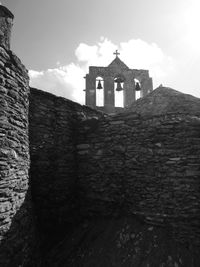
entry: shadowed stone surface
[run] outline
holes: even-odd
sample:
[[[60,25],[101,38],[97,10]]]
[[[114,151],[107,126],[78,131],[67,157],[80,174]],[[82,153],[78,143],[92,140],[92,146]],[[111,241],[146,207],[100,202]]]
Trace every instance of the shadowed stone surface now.
[[[179,106],[174,114],[174,105],[166,107],[165,111],[159,115],[155,116],[154,112],[158,108],[155,99],[159,96],[158,106],[162,106],[162,102],[167,103],[173,103],[174,90],[166,89],[166,95],[163,87],[162,92],[159,89],[141,100],[143,104],[144,111],[148,109],[148,117],[146,113],[135,113],[129,111],[121,114],[100,119],[98,126],[94,131],[90,132],[86,135],[80,136],[78,148],[78,178],[80,189],[84,201],[81,201],[83,214],[87,213],[93,216],[100,214],[107,216],[123,210],[126,214],[136,214],[144,217],[145,221],[156,224],[173,225],[180,239],[186,234],[195,239],[199,233],[200,211],[199,199],[200,159],[200,134],[199,99],[189,96],[180,93],[180,97],[175,98],[175,102],[179,100]],[[153,103],[152,112],[154,116],[152,116],[148,102],[150,97]],[[189,106],[188,111],[182,112],[182,108]],[[81,144],[85,144],[85,148],[80,149]]]
[[[77,184],[77,170],[78,166],[76,148],[77,141],[79,138],[79,122],[87,120],[89,123],[89,127],[93,127],[94,121],[103,115],[92,109],[80,105],[70,101],[33,88],[31,88],[30,101],[30,110],[29,114],[30,128],[29,127],[31,166],[30,172],[32,187],[32,193],[37,215],[39,227],[41,231],[41,235],[45,235],[49,238],[56,238],[60,234],[62,235],[69,225],[73,225],[80,221],[79,207],[81,200],[79,196]]]
[[[143,252],[136,254],[135,259],[131,258],[133,266],[198,266],[198,260],[199,238],[200,206],[199,183],[200,171],[199,167],[200,153],[199,141],[200,137],[199,99],[181,93],[176,97],[176,91],[166,88],[156,90],[151,94],[143,99],[143,109],[148,110],[148,114],[130,111],[111,116],[95,111],[72,102],[35,89],[31,89],[30,119],[31,157],[32,161],[31,170],[33,185],[33,195],[42,233],[46,233],[48,242],[53,250],[46,257],[50,257],[53,266],[61,266],[65,263],[69,266],[92,266],[114,266],[130,266],[130,262],[123,252],[124,262],[119,260],[119,265],[115,265],[109,257],[114,257],[118,262],[118,254],[108,255],[104,252],[101,264],[96,258],[96,249],[93,256],[87,254],[92,246],[99,250],[107,244],[112,248],[112,243],[103,228],[102,217],[106,220],[110,228],[114,227],[112,220],[121,225],[117,218],[122,216],[122,221],[128,216],[134,225],[136,218],[140,218],[145,227],[154,227],[155,231],[159,231],[161,249],[150,253],[147,260],[143,259],[144,248],[138,248]],[[155,116],[156,105],[162,106],[162,102],[169,103],[179,98],[179,107],[175,110],[169,106]],[[90,226],[84,234],[79,230],[84,219]],[[154,102],[152,114],[150,110],[148,97]],[[144,228],[142,231],[143,239],[141,246],[146,242],[146,236]],[[83,257],[79,255],[79,246],[87,255]],[[105,240],[93,244],[93,238],[101,239]],[[62,249],[58,252],[58,239],[62,244]],[[55,240],[54,233],[57,238],[56,245],[48,241]],[[152,240],[147,240],[147,245],[152,246]],[[181,256],[182,264],[178,260],[179,254],[187,256]],[[71,261],[66,260],[65,254],[67,249],[68,257]],[[43,166],[51,160],[46,170]],[[92,241],[88,245],[87,241],[91,235]],[[183,106],[188,106],[188,110],[182,111]],[[66,239],[61,241],[65,232]],[[140,230],[136,230],[136,235],[140,234]],[[169,243],[166,237],[170,233]],[[62,161],[67,159],[62,168]],[[159,101],[155,103],[154,95]],[[49,171],[53,163],[54,168]],[[118,233],[112,232],[111,236]],[[37,132],[32,131],[37,128]],[[41,165],[41,155],[43,160]]]
[[[103,219],[88,221],[81,224],[73,233],[69,234],[67,238],[63,239],[58,245],[49,252],[42,266],[55,266],[59,267],[66,266],[80,266],[87,267],[91,266],[100,267],[122,267],[128,267],[132,266],[137,267],[180,267],[182,266],[189,267],[199,266],[199,262],[200,260],[198,247],[195,247],[190,244],[183,245],[175,241],[171,235],[170,229],[152,226],[145,224],[141,221],[133,218],[122,217],[124,218]]]

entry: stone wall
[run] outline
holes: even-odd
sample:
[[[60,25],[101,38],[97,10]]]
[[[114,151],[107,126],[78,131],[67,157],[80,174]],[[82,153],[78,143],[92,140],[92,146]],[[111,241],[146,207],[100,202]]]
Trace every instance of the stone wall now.
[[[183,236],[187,233],[191,237],[199,233],[200,211],[200,197],[199,193],[200,185],[200,141],[200,117],[190,115],[172,114],[167,114],[162,116],[142,117],[133,112],[118,115],[112,116],[99,120],[98,125],[95,129],[82,136],[77,146],[78,152],[78,178],[79,190],[81,193],[82,215],[99,216],[106,216],[124,214],[131,215],[135,214],[140,216],[146,221],[150,223],[163,225],[169,224],[174,226],[179,235]],[[81,131],[88,132],[88,126],[86,121]]]
[[[73,102],[33,88],[31,88],[30,101],[30,114],[29,118],[30,122],[30,144],[31,170],[30,170],[32,186],[32,193],[38,221],[38,225],[41,233],[48,236],[52,239],[67,230],[67,225],[75,225],[79,220],[79,208],[81,200],[77,191],[77,163],[76,144],[79,137],[79,122],[86,120],[92,121],[92,118],[101,116],[101,114],[87,107],[83,107]]]
[[[10,51],[4,49],[1,45],[0,50],[0,266],[21,266],[26,264],[32,250],[33,238],[33,221],[29,189],[29,179],[28,174],[30,161],[29,156],[28,124],[29,88],[28,84],[29,80],[27,72],[25,68],[17,57]]]
[[[112,116],[108,116],[65,99],[31,88],[30,107],[30,136],[32,192],[40,227],[43,233],[57,233],[62,232],[66,225],[78,223],[83,217],[131,215],[137,215],[150,224],[171,225],[180,238],[187,236],[194,237],[199,231],[200,208],[199,185],[200,169],[199,165],[200,157],[200,147],[199,143],[200,121],[199,116],[183,114],[168,114],[156,116],[141,116],[133,112],[127,112]]]
[[[53,242],[55,238],[67,231],[69,225],[74,226],[79,223],[82,218],[105,216],[134,215],[141,217],[148,223],[174,226],[175,231],[182,239],[187,235],[191,238],[199,239],[200,203],[199,186],[200,170],[200,117],[189,114],[168,114],[150,117],[140,116],[133,112],[127,112],[113,116],[109,116],[73,102],[32,88],[29,99],[28,73],[18,58],[9,50],[10,44],[10,37],[13,15],[5,8],[0,5],[0,25],[2,30],[0,34],[0,266],[28,266],[36,242],[35,222],[32,212],[32,204],[34,204],[37,224],[40,231],[40,237]],[[30,179],[29,183],[29,170],[31,158]]]

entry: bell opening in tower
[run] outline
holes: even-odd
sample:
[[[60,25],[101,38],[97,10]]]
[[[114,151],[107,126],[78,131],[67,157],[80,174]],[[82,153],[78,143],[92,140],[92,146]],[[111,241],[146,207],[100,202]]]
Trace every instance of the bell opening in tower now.
[[[99,76],[99,77],[96,78],[96,106],[99,107],[103,107],[104,105],[104,82],[103,78]]]
[[[139,80],[138,79],[134,79],[135,85],[135,100],[137,100],[141,98],[142,97],[141,90],[141,84]]]
[[[119,107],[124,108],[124,87],[123,89],[124,85],[124,80],[123,78],[119,76],[114,79],[114,88],[115,96],[114,94],[115,100],[115,107]]]

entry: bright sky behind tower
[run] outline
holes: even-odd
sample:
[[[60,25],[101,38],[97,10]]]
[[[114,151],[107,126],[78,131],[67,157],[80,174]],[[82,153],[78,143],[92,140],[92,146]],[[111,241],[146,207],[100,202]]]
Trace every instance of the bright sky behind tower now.
[[[1,0],[2,4],[9,8],[15,17],[11,45],[12,49],[22,61],[29,70],[30,78],[30,84],[35,87],[69,98],[84,104],[84,90],[85,86],[83,77],[88,71],[88,66],[92,65],[99,66],[107,66],[114,58],[113,52],[117,49],[121,52],[120,58],[131,68],[149,69],[155,88],[161,83],[174,89],[200,97],[200,77],[199,73],[200,67],[200,1],[196,0],[125,0],[121,1],[107,0],[61,0],[57,1],[49,0]]]

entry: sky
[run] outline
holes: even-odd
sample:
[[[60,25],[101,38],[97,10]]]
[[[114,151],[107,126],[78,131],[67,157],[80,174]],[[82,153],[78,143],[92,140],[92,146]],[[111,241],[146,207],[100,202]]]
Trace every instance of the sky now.
[[[84,95],[85,83],[84,77],[88,70],[89,66],[108,66],[115,57],[113,53],[117,48],[120,53],[120,58],[128,67],[138,69],[148,69],[153,80],[153,88],[157,87],[161,84],[185,93],[200,97],[200,15],[200,0],[194,0],[100,0],[53,0],[0,0],[15,16],[11,42],[11,49],[18,56],[29,71],[30,81],[31,86],[62,96],[83,104],[85,99]]]

